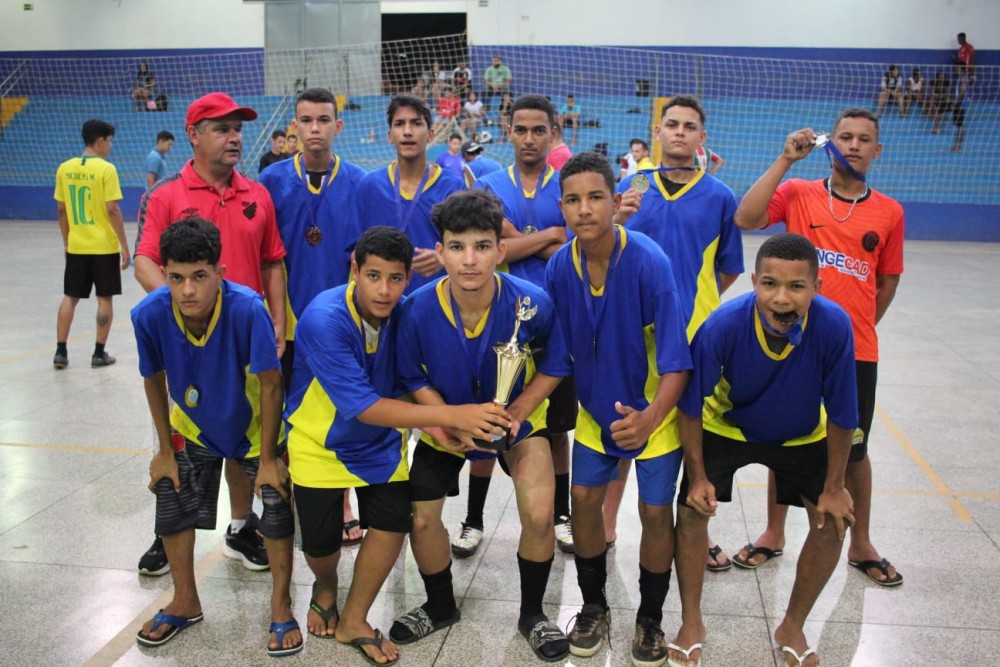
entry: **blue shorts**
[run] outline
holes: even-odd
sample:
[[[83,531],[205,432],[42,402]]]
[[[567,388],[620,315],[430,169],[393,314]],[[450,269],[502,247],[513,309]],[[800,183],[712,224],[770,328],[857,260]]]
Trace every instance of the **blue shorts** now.
[[[645,504],[655,506],[667,506],[673,504],[676,490],[676,485],[682,460],[682,449],[678,448],[670,453],[650,459],[634,459],[640,499]],[[572,456],[572,484],[588,487],[604,486],[618,477],[619,457],[602,453],[583,445],[574,441]]]

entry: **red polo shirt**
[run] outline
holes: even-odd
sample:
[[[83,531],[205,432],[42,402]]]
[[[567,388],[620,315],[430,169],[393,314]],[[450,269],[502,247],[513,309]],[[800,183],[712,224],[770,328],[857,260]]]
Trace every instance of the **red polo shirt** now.
[[[262,264],[281,260],[286,254],[278,231],[273,203],[267,190],[234,170],[230,185],[222,195],[199,176],[193,168],[193,161],[189,161],[178,173],[159,182],[144,198],[140,208],[135,254],[146,256],[161,266],[160,235],[169,224],[186,217],[197,215],[212,221],[220,230],[222,246],[220,263],[227,266],[227,278],[263,294]]]

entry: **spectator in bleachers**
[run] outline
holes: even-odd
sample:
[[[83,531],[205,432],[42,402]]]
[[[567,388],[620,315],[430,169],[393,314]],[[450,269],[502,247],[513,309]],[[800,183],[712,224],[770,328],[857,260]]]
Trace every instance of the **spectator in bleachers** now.
[[[420,77],[423,82],[431,97],[439,97],[442,93],[446,84],[448,83],[450,77],[450,73],[442,69],[439,62],[433,61],[429,70],[425,70]]]
[[[423,78],[419,78],[415,83],[410,92],[411,95],[426,102],[428,99],[428,85]]]
[[[580,124],[582,112],[580,106],[575,103],[575,98],[573,94],[567,94],[566,101],[559,112],[558,121],[561,128],[566,128],[571,126],[573,130],[570,144],[575,145]]]
[[[452,73],[452,84],[459,96],[464,97],[470,94],[472,82],[472,73],[471,68],[467,67],[466,62],[460,60]]]
[[[907,110],[910,110],[915,104],[919,104],[925,116],[931,111],[926,104],[925,80],[922,76],[920,68],[913,68],[910,77],[907,79],[905,93],[905,105]]]
[[[288,157],[285,153],[285,147],[287,135],[286,131],[279,128],[273,131],[271,137],[271,148],[261,156],[259,163],[259,172],[263,172],[265,168]]]
[[[485,99],[488,105],[491,98],[496,97],[500,97],[505,93],[509,93],[513,77],[510,69],[507,65],[503,64],[499,55],[494,55],[492,59],[492,66],[485,71],[484,75],[484,79],[486,86],[485,95]]]
[[[498,121],[501,129],[500,136],[500,143],[505,143],[507,140],[507,135],[509,128],[511,116],[511,108],[513,104],[512,96],[510,92],[504,92],[501,99],[498,111]]]
[[[149,68],[147,62],[141,62],[135,76],[135,84],[132,93],[133,100],[136,111],[144,111],[147,107],[147,103],[153,99],[153,91],[156,84],[156,80],[154,75]]]
[[[957,39],[959,46],[958,52],[954,57],[954,61],[958,66],[958,70],[960,79],[967,79],[970,85],[975,82],[974,68],[975,58],[975,49],[972,44],[967,41],[966,34],[964,32],[957,34]]]
[[[876,115],[881,116],[885,105],[889,102],[895,102],[898,106],[902,117],[906,117],[905,96],[904,98],[903,84],[899,70],[896,65],[891,65],[887,71],[882,77],[881,82],[881,89],[879,93],[877,110]]]
[[[175,141],[175,137],[171,132],[164,130],[157,134],[157,141],[155,146],[148,155],[145,162],[146,180],[146,191],[148,192],[157,181],[161,180],[167,175],[165,157],[166,153],[170,151]]]
[[[448,150],[441,153],[435,161],[435,164],[460,176],[464,175],[464,159],[461,154],[461,147],[463,139],[461,134],[454,132],[448,137]]]
[[[546,162],[554,168],[558,170],[572,157],[572,152],[569,147],[564,143],[562,127],[559,121],[553,122],[552,132],[552,136],[549,153],[546,158]]]
[[[479,98],[475,91],[469,90],[467,99],[463,106],[463,113],[461,117],[461,129],[463,134],[471,140],[475,140],[479,124],[484,120],[485,111],[483,103]]]
[[[955,98],[952,104],[952,121],[957,130],[955,142],[951,148],[952,153],[961,151],[964,135],[964,129],[966,114],[965,105],[971,83],[964,78],[960,78],[957,85]]]
[[[952,104],[951,91],[951,81],[945,71],[941,70],[937,74],[931,86],[931,105],[934,115],[934,126],[932,132],[935,134],[939,134],[941,130],[941,121],[944,114],[951,109]]]
[[[432,132],[435,136],[444,136],[445,133],[457,128],[457,118],[461,108],[461,101],[450,86],[445,86],[442,96],[438,99]]]

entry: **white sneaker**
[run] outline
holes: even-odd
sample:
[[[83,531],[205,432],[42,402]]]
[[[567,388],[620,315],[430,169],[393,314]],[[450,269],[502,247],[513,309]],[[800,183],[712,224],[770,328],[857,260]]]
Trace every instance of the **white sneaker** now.
[[[451,547],[452,553],[458,558],[468,558],[475,554],[479,545],[483,538],[483,530],[471,527],[462,522],[462,528],[458,535],[452,540]]]
[[[574,553],[574,544],[570,518],[571,517],[563,515],[558,517],[555,522],[555,527],[556,545],[561,552],[569,554]]]

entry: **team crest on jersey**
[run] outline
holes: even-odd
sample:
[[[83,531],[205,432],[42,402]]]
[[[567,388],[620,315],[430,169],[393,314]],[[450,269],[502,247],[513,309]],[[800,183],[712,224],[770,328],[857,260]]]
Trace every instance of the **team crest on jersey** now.
[[[181,213],[186,217],[196,215],[198,212],[198,208],[194,207],[190,207],[182,210]]]
[[[249,220],[252,220],[255,216],[257,208],[256,202],[243,202],[244,207],[243,212],[244,216]]]
[[[877,247],[878,247],[880,240],[879,234],[873,231],[866,232],[862,239],[862,247],[868,252],[874,252]]]

